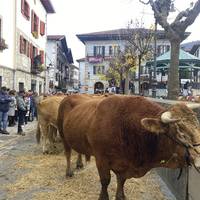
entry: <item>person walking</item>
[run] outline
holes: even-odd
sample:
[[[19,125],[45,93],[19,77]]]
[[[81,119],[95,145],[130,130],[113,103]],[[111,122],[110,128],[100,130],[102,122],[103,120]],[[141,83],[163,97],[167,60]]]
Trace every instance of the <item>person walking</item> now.
[[[16,96],[16,92],[15,90],[11,90],[10,89],[9,94],[12,100],[9,105],[8,118],[8,122],[9,122],[8,126],[11,127],[15,125],[15,110],[17,105],[15,104],[17,104],[15,94]]]
[[[25,92],[23,91],[19,91],[18,98],[17,96],[17,101],[18,117],[18,127],[17,134],[24,136],[26,134],[23,131],[22,126],[24,125],[26,112],[27,112],[26,104],[24,100],[24,98]]]
[[[8,134],[10,133],[6,130],[7,128],[8,116],[9,104],[12,100],[10,96],[9,96],[7,92],[7,88],[6,87],[2,87],[0,93],[0,133],[4,134]],[[2,128],[3,126],[3,130]]]

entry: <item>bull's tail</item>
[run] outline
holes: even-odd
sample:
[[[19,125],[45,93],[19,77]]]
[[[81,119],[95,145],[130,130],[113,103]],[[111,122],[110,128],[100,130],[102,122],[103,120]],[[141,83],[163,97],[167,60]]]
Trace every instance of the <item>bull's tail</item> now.
[[[57,123],[59,134],[62,140],[64,138],[63,127],[63,119],[64,113],[63,104],[60,104],[58,111],[57,122]]]
[[[40,144],[41,134],[41,132],[40,127],[38,122],[37,126],[36,135],[36,140],[38,144]]]

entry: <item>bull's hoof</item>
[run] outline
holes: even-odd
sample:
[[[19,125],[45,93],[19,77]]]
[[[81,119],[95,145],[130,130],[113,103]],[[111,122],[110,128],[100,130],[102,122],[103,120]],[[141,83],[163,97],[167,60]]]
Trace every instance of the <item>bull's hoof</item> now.
[[[75,174],[71,171],[67,172],[66,173],[66,178],[73,177],[74,175]]]
[[[48,152],[50,151],[47,150],[43,151],[44,156],[45,155],[50,153]]]
[[[109,200],[109,198],[108,194],[101,193],[98,199],[99,200]]]
[[[121,196],[116,196],[115,200],[127,200],[126,196],[124,195],[119,195]]]
[[[77,163],[76,165],[76,169],[82,169],[84,167],[83,163]]]

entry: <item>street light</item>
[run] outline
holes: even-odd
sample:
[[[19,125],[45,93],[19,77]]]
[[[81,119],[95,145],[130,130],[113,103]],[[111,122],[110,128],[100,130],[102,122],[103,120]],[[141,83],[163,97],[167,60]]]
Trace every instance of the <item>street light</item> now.
[[[155,18],[155,24],[154,39],[154,58],[153,73],[152,88],[152,97],[155,98],[156,98],[156,89],[157,83],[156,76],[156,72],[157,58],[156,60],[157,56],[157,21]]]

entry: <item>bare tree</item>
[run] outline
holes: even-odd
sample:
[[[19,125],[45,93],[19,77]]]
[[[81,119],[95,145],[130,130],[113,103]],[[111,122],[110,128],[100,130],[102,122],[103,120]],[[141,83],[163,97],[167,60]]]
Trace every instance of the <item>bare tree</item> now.
[[[142,60],[147,59],[151,54],[152,56],[152,43],[154,32],[155,31],[151,28],[148,29],[144,28],[143,24],[143,19],[140,20],[142,21],[136,20],[136,22],[134,24],[131,20],[131,22],[128,26],[127,33],[128,31],[128,41],[129,45],[133,46],[137,54],[138,60],[138,78],[139,94],[141,94],[141,66]]]
[[[180,46],[181,42],[185,39],[185,32],[188,27],[188,26],[192,25],[195,20],[199,14],[200,12],[200,0],[197,0],[195,4],[190,8],[186,9],[186,10],[179,13],[171,24],[168,22],[168,18],[171,4],[172,4],[172,0],[147,0],[149,1],[142,0],[138,0],[141,2],[145,4],[150,4],[154,12],[154,16],[157,23],[162,26],[171,44],[171,59],[169,71],[168,82],[168,98],[171,99],[176,99],[179,93],[179,54]]]
[[[119,51],[117,55],[111,60],[109,69],[108,70],[106,75],[108,79],[109,78],[112,79],[112,78],[116,80],[120,85],[120,89],[123,90],[123,93],[128,94],[129,86],[129,74],[130,70],[134,70],[136,67],[136,62],[137,58],[135,52],[136,51],[132,48],[127,46],[125,49],[125,51]],[[122,82],[125,78],[125,88],[123,87]],[[120,79],[118,80],[115,79]]]

